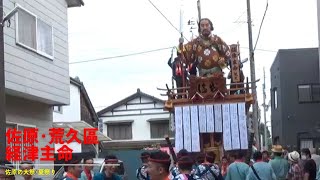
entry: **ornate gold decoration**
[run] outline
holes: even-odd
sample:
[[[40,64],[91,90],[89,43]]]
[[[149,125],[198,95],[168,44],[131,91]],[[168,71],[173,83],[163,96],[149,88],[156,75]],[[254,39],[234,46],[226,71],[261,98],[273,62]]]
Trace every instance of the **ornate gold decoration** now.
[[[212,63],[211,62],[208,58],[205,62],[205,66],[208,67],[210,67]]]
[[[197,51],[200,52],[202,51],[202,47],[200,46],[198,46]]]

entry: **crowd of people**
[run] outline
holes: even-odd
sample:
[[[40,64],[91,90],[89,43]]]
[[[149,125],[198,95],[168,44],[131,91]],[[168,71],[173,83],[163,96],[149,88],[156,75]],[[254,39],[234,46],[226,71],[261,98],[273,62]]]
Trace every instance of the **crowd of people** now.
[[[262,152],[258,151],[254,152],[250,163],[245,163],[245,153],[241,152],[228,155],[228,157],[222,157],[221,163],[217,164],[216,155],[212,152],[198,154],[195,158],[185,149],[180,150],[177,155],[177,162],[171,163],[171,157],[165,152],[155,152],[151,153],[145,152],[141,154],[141,158],[143,165],[137,169],[136,178],[140,180],[201,180],[199,179],[208,180],[316,180],[320,179],[320,173],[319,168],[320,160],[320,156],[315,154],[315,149],[310,149],[306,148],[302,149],[300,153],[296,151],[288,152],[283,149],[281,145],[273,146],[271,155],[267,150]]]
[[[249,164],[245,162],[246,156],[244,152],[240,151],[236,153],[230,154],[221,158],[216,156],[214,152],[199,153],[195,156],[191,153],[184,149],[180,150],[177,154],[177,158],[173,158],[166,152],[161,151],[151,152],[143,152],[140,158],[143,165],[136,170],[136,177],[128,177],[128,180],[134,179],[145,180],[235,180],[320,180],[320,172],[319,168],[320,162],[320,156],[316,154],[315,149],[303,148],[300,153],[296,151],[288,152],[283,149],[281,145],[274,145],[270,156],[268,151],[255,151]],[[64,166],[65,173],[63,177],[64,180],[120,180],[123,178],[116,174],[116,170],[118,162],[117,156],[109,155],[105,159],[105,166],[102,172],[94,174],[92,170],[94,162],[92,158],[83,159],[75,159],[69,162],[70,166],[68,165]],[[0,179],[15,179],[15,175],[9,175],[5,172],[12,167],[8,161],[0,161]],[[35,168],[32,162],[22,162],[19,169],[28,170]],[[31,175],[24,175],[24,180],[37,180]],[[175,162],[171,159],[177,159]],[[83,167],[81,163],[86,164]]]

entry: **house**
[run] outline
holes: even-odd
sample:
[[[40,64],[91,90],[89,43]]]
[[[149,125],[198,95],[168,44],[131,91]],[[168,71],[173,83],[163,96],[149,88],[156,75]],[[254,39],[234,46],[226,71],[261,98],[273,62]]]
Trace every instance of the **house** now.
[[[275,142],[295,149],[298,149],[306,147],[320,147],[320,126],[319,122],[320,96],[319,71],[319,57],[318,48],[306,48],[302,49],[283,49],[279,50],[271,67],[271,111],[272,133]]]
[[[63,106],[53,106],[53,127],[61,128],[65,128],[66,134],[71,128],[77,130],[79,133],[79,139],[83,141],[83,134],[84,128],[98,128],[98,123],[99,119],[91,102],[84,85],[77,76],[76,78],[70,78],[70,104]],[[94,152],[97,157],[100,149],[94,145],[89,144],[80,144],[75,142],[67,146],[72,147],[74,153],[89,153]],[[99,141],[107,141],[111,139],[104,135],[99,131],[97,131],[97,136]],[[55,145],[55,151],[57,151],[63,144]]]
[[[97,113],[101,123],[103,135],[106,135],[112,139],[112,141],[107,141],[102,143],[102,150],[99,157],[103,157],[108,154],[113,154],[115,155],[124,162],[124,167],[126,170],[127,177],[135,177],[136,169],[141,165],[140,158],[140,153],[146,149],[150,149],[161,146],[162,148],[168,146],[163,136],[168,135],[173,138],[173,134],[170,130],[170,113],[164,110],[164,101],[160,99],[145,93],[144,93],[138,89],[135,93],[104,109],[103,109]],[[174,144],[174,141],[170,141]]]
[[[112,141],[102,143],[104,148],[111,149],[141,149],[145,147],[149,147],[156,144],[166,145],[164,138],[165,135],[174,136],[170,130],[170,114],[164,110],[164,101],[153,96],[147,94],[137,89],[137,92],[122,100],[98,112],[98,115],[103,124],[103,133],[112,139]]]
[[[8,0],[3,2],[3,7],[4,13],[8,13],[15,8],[17,8],[16,14],[4,25],[4,45],[5,77],[6,99],[6,114],[7,128],[15,128],[22,130],[28,127],[33,127],[38,128],[38,143],[36,144],[38,149],[38,157],[35,163],[42,163],[46,165],[40,168],[52,168],[53,161],[39,161],[40,158],[44,158],[41,149],[47,145],[52,149],[53,144],[49,144],[50,138],[48,132],[53,120],[53,105],[66,105],[70,103],[70,89],[69,66],[68,41],[68,14],[67,12],[69,7],[78,7],[84,4],[82,0],[44,0],[38,1]],[[27,155],[22,145],[21,151],[16,149],[14,153],[20,153],[23,160]],[[19,160],[12,162],[18,166]],[[23,142],[24,146],[28,146],[28,142]]]

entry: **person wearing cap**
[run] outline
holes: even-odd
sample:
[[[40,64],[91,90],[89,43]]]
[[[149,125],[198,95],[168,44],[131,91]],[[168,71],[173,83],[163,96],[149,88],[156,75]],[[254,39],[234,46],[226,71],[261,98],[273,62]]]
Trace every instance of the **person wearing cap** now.
[[[274,159],[270,160],[269,162],[277,178],[277,180],[285,180],[289,170],[289,164],[287,160],[283,158],[283,149],[281,145],[274,145],[272,149],[272,151],[274,155]]]
[[[64,168],[64,169],[66,173],[65,178],[64,176],[63,180],[77,180],[81,177],[82,169],[81,163],[82,159],[81,158],[73,157],[72,160],[71,160],[65,163],[67,164]]]
[[[149,160],[150,154],[149,152],[142,152],[140,158],[142,162],[142,166],[137,169],[136,172],[136,176],[138,180],[150,180],[149,174],[147,172],[148,158]]]
[[[245,156],[244,152],[240,151],[237,154],[237,158],[234,162],[230,164],[228,170],[225,180],[245,180],[248,172],[249,168],[248,164],[245,163]]]
[[[33,169],[34,169],[34,163],[31,161],[22,161],[20,164],[20,170],[25,171],[29,171]],[[23,173],[24,180],[42,180],[42,178],[36,178],[30,173]]]
[[[218,165],[214,163],[216,156],[214,152],[209,152],[205,154],[205,159],[204,163],[200,164],[197,168],[195,174],[201,178],[202,179],[209,179],[222,180],[223,178],[222,176]]]
[[[302,180],[303,176],[302,169],[298,162],[299,162],[300,156],[300,154],[296,151],[292,151],[294,152],[288,153],[288,161],[290,165],[290,166],[287,178],[289,180]]]
[[[105,157],[105,164],[104,171],[95,175],[93,179],[94,180],[122,180],[122,178],[118,175],[116,173],[116,169],[118,165],[119,167],[119,161],[116,156],[112,155],[109,155]]]
[[[156,151],[158,152],[152,152],[150,155],[148,163],[147,171],[149,175],[151,180],[169,180],[169,170],[171,162],[170,156],[165,152],[161,151]]]
[[[1,159],[0,162],[0,180],[15,180],[15,175],[9,173],[7,172],[11,172],[14,168],[11,162],[7,161],[8,160]]]
[[[249,169],[249,171],[247,175],[246,180],[277,180],[276,177],[276,176],[270,164],[267,163],[262,160],[262,153],[259,151],[258,151],[253,154],[254,163]]]

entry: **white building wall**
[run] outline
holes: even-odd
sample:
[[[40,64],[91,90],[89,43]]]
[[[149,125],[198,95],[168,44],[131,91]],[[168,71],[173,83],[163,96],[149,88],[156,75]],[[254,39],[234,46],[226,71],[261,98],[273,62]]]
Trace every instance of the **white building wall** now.
[[[12,16],[10,27],[4,26],[4,44],[5,72],[6,80],[5,84],[7,92],[14,96],[18,96],[34,100],[43,102],[47,104],[69,104],[70,99],[69,94],[69,86],[70,82],[69,73],[68,35],[68,23],[67,4],[65,0],[3,0],[4,8],[4,12],[6,14],[14,8],[16,3],[52,27],[53,37],[53,58],[46,57],[35,51],[17,44],[16,23],[16,18]]]
[[[102,117],[101,118],[103,121],[103,131],[104,135],[107,135],[107,126],[106,122],[113,122],[130,120],[133,121],[132,126],[132,139],[130,140],[122,140],[125,141],[136,141],[149,140],[153,140],[155,139],[151,139],[150,126],[150,122],[147,120],[154,119],[168,119],[169,121],[169,114],[168,112],[163,110],[164,104],[162,103],[156,103],[155,105],[151,99],[146,98],[142,97],[141,100],[142,104],[138,104],[132,105],[129,104],[136,103],[140,103],[140,97],[129,102],[128,101],[128,105],[123,105],[116,108],[113,110],[126,110],[128,111],[114,112],[113,111],[113,115],[122,115],[124,116]],[[108,116],[112,115],[112,112],[108,112],[101,116],[108,115]],[[158,108],[162,108],[160,109],[151,109],[155,107]],[[139,114],[141,111],[141,115],[131,115],[134,114]],[[150,103],[148,102],[153,103],[153,104],[145,104],[143,103]],[[142,110],[144,109],[148,108],[147,109],[149,110]],[[126,116],[128,114],[132,114],[128,116]],[[161,114],[156,114],[159,113]]]
[[[53,112],[53,122],[71,122],[80,121],[81,119],[81,113],[80,96],[80,92],[79,87],[73,84],[70,84],[70,105],[64,106],[62,106],[62,112]]]

